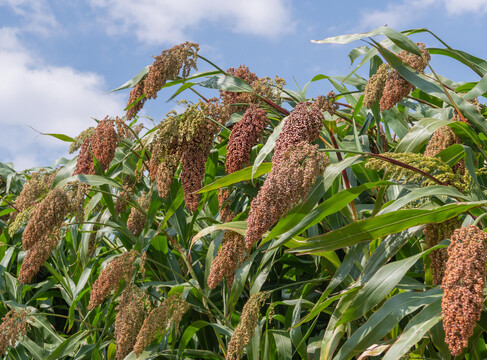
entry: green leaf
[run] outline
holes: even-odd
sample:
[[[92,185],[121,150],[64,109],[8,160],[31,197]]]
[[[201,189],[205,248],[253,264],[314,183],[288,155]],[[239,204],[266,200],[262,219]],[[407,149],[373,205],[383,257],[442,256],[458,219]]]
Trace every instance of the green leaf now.
[[[244,81],[243,79],[226,74],[221,74],[212,77],[209,79],[195,84],[207,88],[235,92],[240,92],[249,93],[254,91],[251,85]]]
[[[482,79],[476,84],[474,88],[464,95],[464,99],[467,100],[471,100],[480,96],[482,96],[487,93],[487,72]]]
[[[359,292],[348,308],[338,322],[337,325],[343,324],[351,321],[357,319],[382,301],[394,288],[404,276],[409,269],[411,267],[424,255],[430,252],[430,250],[425,251],[402,260],[393,262],[386,265],[379,269]]]
[[[220,230],[230,230],[238,233],[242,235],[244,235],[246,231],[247,227],[247,222],[245,221],[233,221],[235,222],[230,222],[221,224],[217,224],[212,226],[207,227],[202,230],[195,235],[192,240],[193,243],[197,240],[215,231]]]
[[[442,290],[438,286],[426,292],[407,292],[398,294],[388,299],[380,309],[372,314],[365,324],[355,331],[352,335],[343,345],[333,360],[341,360],[350,359],[357,354],[365,350],[370,346],[377,343],[390,331],[398,324],[401,319],[417,310],[419,308],[428,305],[442,297]]]
[[[49,133],[40,133],[43,135],[51,136],[56,138],[65,142],[76,142],[76,140],[68,136],[63,134]]]
[[[356,155],[354,156],[348,157],[341,161],[327,166],[323,175],[323,181],[325,189],[330,188],[337,177],[341,175],[343,170],[353,165],[364,161],[365,157],[362,155]]]
[[[213,327],[219,334],[224,335],[231,337],[232,333],[228,328],[223,326],[219,324],[210,323],[202,320],[198,320],[191,323],[185,330],[179,342],[178,355],[178,359],[180,359],[188,343],[199,330],[207,326]]]
[[[112,186],[118,189],[122,189],[122,186],[116,181],[104,176],[94,175],[76,175],[62,180],[57,183],[57,187],[61,187],[68,183],[68,182],[72,182],[77,180],[88,184],[94,186],[100,186],[107,185]]]
[[[400,209],[411,202],[419,199],[425,197],[434,196],[438,197],[447,196],[454,198],[459,198],[465,200],[472,200],[470,197],[463,194],[456,189],[456,188],[438,185],[433,185],[422,188],[415,189],[410,192],[404,196],[399,198],[393,202],[388,206],[379,211],[377,215],[388,213],[399,210]]]
[[[430,329],[442,319],[441,312],[441,299],[438,300],[428,305],[416,316],[409,322],[404,331],[396,342],[393,344],[384,357],[384,360],[394,360],[399,359],[408,352],[410,348],[420,340],[426,333]]]
[[[447,220],[474,208],[487,204],[487,201],[478,201],[474,202],[461,202],[442,206],[435,209],[413,209],[401,210],[354,222],[340,229],[321,235],[310,238],[305,241],[301,242],[302,246],[297,247],[288,251],[293,253],[310,254],[334,250],[353,245],[361,242],[374,240],[387,235],[399,232],[414,226],[430,223],[439,223]]]
[[[376,42],[375,43],[379,51],[395,70],[396,69],[401,76],[413,85],[422,90],[430,95],[434,96],[453,106],[450,100],[450,97],[457,106],[458,106],[464,116],[478,128],[483,134],[487,136],[487,125],[482,116],[474,106],[453,91],[444,88],[435,81],[416,71],[407,65],[406,65],[394,54]]]
[[[280,246],[293,237],[300,234],[312,226],[318,224],[326,217],[342,209],[359,196],[363,191],[392,183],[385,181],[369,183],[341,191],[326,200],[311,210],[301,208],[295,213],[288,215],[279,222],[272,230],[267,238],[262,243],[281,235],[279,241],[275,243],[273,247]]]
[[[204,187],[197,192],[199,193],[203,193],[214,190],[234,184],[243,181],[250,180],[252,177],[252,167],[249,166],[241,170],[235,172],[231,174],[227,175]],[[267,173],[272,169],[272,163],[262,163],[256,171],[255,176],[258,177]]]
[[[441,55],[450,57],[468,66],[473,70],[482,78],[487,72],[487,61],[483,59],[474,56],[462,51],[453,49],[451,48],[447,49],[439,48],[428,48],[429,54]]]
[[[450,122],[445,120],[426,118],[417,122],[411,129],[407,134],[401,141],[396,148],[395,152],[399,153],[418,152],[424,145],[429,139],[434,132],[440,127],[449,124]]]
[[[292,360],[292,344],[289,335],[289,333],[283,330],[272,330],[271,332],[275,340],[278,359],[288,360]]]
[[[275,143],[277,139],[285,124],[287,117],[286,117],[280,121],[280,122],[275,128],[272,133],[269,137],[265,145],[261,149],[258,154],[253,164],[251,177],[252,179],[257,176],[257,171],[259,167],[260,167],[262,163],[273,150],[275,146]]]
[[[73,335],[61,343],[49,356],[46,360],[55,360],[64,358],[66,356],[72,356],[76,350],[80,347],[84,339],[90,335],[90,331],[85,330]]]
[[[141,79],[147,74],[150,68],[150,65],[149,65],[145,67],[135,76],[134,77],[115,89],[112,90],[107,93],[109,93],[121,90],[128,88],[130,88],[138,84]]]
[[[403,34],[392,29],[384,26],[365,33],[359,33],[348,35],[343,35],[335,37],[332,37],[321,40],[312,40],[313,43],[326,43],[345,44],[354,41],[362,39],[366,37],[370,37],[378,35],[384,35],[388,37],[392,42],[403,49],[415,54],[422,55],[418,48],[413,41]]]

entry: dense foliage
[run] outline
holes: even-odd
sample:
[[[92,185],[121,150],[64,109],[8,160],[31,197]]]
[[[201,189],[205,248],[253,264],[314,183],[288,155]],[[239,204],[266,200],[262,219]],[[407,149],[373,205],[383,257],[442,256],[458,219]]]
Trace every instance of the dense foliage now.
[[[328,38],[318,43],[346,43],[362,39],[367,44],[350,51],[351,63],[358,63],[349,76],[315,76],[303,89],[289,90],[281,78],[258,77],[244,65],[224,71],[199,54],[198,44],[185,43],[162,52],[153,63],[116,91],[131,88],[125,118],[105,118],[75,138],[60,134],[50,134],[71,144],[70,152],[80,151],[72,160],[60,159],[55,167],[16,172],[12,164],[0,164],[0,318],[0,353],[7,359],[351,359],[380,358],[477,359],[487,358],[487,313],[483,305],[487,251],[482,227],[486,225],[487,199],[487,152],[487,108],[476,99],[487,94],[487,61],[452,48],[426,29],[397,32],[385,26],[367,33]],[[181,101],[181,112],[172,111],[154,128],[143,128],[138,114],[146,101],[163,101],[195,93],[199,101]],[[433,71],[437,56],[448,57],[480,78],[473,82],[455,82]],[[309,83],[327,80],[335,90],[313,99],[306,96]],[[443,44],[440,49],[410,40],[417,36]],[[197,74],[198,62],[208,62],[215,70]],[[385,34],[380,43],[373,38]]]

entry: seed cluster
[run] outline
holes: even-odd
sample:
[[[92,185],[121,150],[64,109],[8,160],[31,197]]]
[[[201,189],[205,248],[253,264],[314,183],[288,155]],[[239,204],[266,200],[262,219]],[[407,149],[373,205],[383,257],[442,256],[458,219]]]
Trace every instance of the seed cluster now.
[[[425,242],[428,249],[433,247],[445,239],[449,239],[455,230],[460,226],[460,222],[454,218],[441,223],[433,224],[427,224],[423,232],[425,237]],[[441,284],[444,274],[446,262],[448,258],[447,248],[440,248],[442,249],[437,249],[430,252],[429,256],[431,260],[431,265],[433,280],[433,284],[437,285]]]
[[[250,158],[250,153],[252,148],[261,138],[266,125],[268,121],[265,110],[260,109],[255,105],[251,105],[244,114],[241,120],[234,125],[230,134],[227,146],[227,155],[225,165],[226,171],[230,174],[243,168],[245,164],[247,164]]]
[[[93,286],[88,307],[91,310],[103,302],[109,295],[111,291],[117,291],[120,285],[121,280],[124,279],[127,284],[129,283],[135,267],[134,262],[138,258],[139,254],[136,250],[131,250],[112,260],[108,264],[100,273],[99,277],[95,282]]]
[[[134,347],[134,351],[137,356],[141,354],[143,350],[149,346],[152,341],[156,338],[159,332],[167,329],[172,322],[177,328],[183,316],[190,307],[189,303],[178,295],[171,295],[162,302],[157,308],[153,309],[145,319],[143,324],[137,336],[136,342]]]
[[[426,157],[422,154],[410,153],[384,153],[380,154],[385,157],[403,162],[433,176],[443,182],[462,190],[466,189],[468,186],[466,178],[454,173],[450,166],[437,158]],[[405,183],[418,183],[424,186],[435,185],[435,182],[419,173],[409,169],[383,160],[379,158],[372,158],[367,161],[366,167],[372,169],[385,171],[387,176],[391,179]]]
[[[323,115],[320,109],[320,103],[313,103],[315,104],[300,102],[294,109],[289,116],[285,119],[285,123],[276,141],[272,162],[274,164],[280,161],[287,149],[303,141],[311,142],[318,138],[321,129],[322,129],[324,120]]]
[[[273,166],[271,171],[259,192],[252,202],[248,218],[248,226],[245,237],[245,241],[247,250],[251,249],[254,243],[259,240],[268,229],[279,220],[279,218],[295,205],[305,199],[312,185],[315,181],[317,176],[322,173],[329,162],[328,158],[318,152],[317,146],[314,146],[305,141],[301,141],[300,143],[291,145],[280,157],[278,162],[273,161]]]
[[[120,298],[119,303],[116,309],[118,311],[115,320],[116,354],[116,359],[123,360],[134,348],[137,341],[137,337],[147,315],[150,304],[145,293],[141,291],[138,287],[132,285],[127,287],[122,294]]]
[[[127,226],[128,230],[132,232],[137,237],[144,228],[146,221],[146,215],[135,207],[131,207],[131,212],[128,218],[127,222]],[[139,197],[138,201],[137,201],[141,208],[147,211],[149,207],[151,198],[151,193]]]
[[[387,138],[385,132],[382,128],[382,126],[379,126],[379,135],[382,145],[382,147],[379,146],[377,139],[377,126],[374,127],[368,130],[369,137],[370,143],[370,151],[374,154],[380,154],[384,152],[387,152],[387,150],[389,146]]]
[[[255,94],[251,93],[240,93],[228,91],[220,90],[220,98],[223,103],[224,104],[229,106],[231,113],[239,112],[246,110],[248,104],[259,104],[259,99]],[[227,71],[228,74],[241,79],[250,84],[259,79],[256,74],[250,71],[248,67],[244,65],[240,65],[238,68],[229,68]],[[239,105],[232,105],[234,104],[241,104]]]
[[[14,221],[9,224],[8,231],[10,237],[13,237],[22,226],[27,223],[28,220],[30,216],[31,210],[32,212],[33,207],[31,207],[18,213]]]
[[[91,138],[93,136],[95,129],[94,127],[89,127],[89,128],[83,131],[77,136],[73,139],[77,140],[71,144],[69,149],[69,153],[71,154],[78,150],[82,145],[87,138]]]
[[[229,196],[230,198],[230,193],[229,189],[223,189],[223,188],[219,190],[218,197],[220,212],[220,219],[222,223],[225,223],[230,221],[234,218],[236,214],[231,210],[230,205],[228,202]]]
[[[240,322],[235,329],[233,336],[228,344],[226,360],[237,360],[241,358],[246,347],[254,335],[255,329],[260,316],[260,309],[264,304],[269,295],[268,293],[261,293],[253,294],[246,303],[242,311]]]
[[[134,86],[130,92],[128,101],[126,106],[127,110],[126,113],[126,117],[127,121],[129,121],[138,114],[139,111],[143,108],[144,104],[147,99],[145,96],[141,98],[144,94],[145,81],[148,75],[146,75]]]
[[[127,121],[130,121],[142,109],[144,104],[147,99],[155,99],[159,90],[165,85],[168,80],[173,80],[177,79],[179,74],[185,79],[189,76],[191,69],[197,70],[197,64],[199,45],[195,43],[185,42],[163,51],[160,55],[154,57],[154,61],[146,75],[140,79],[138,83],[131,90],[127,104],[128,109],[126,115]]]
[[[241,79],[248,83],[253,88],[254,92],[252,93],[242,93],[220,90],[220,98],[224,105],[228,105],[231,113],[246,111],[247,105],[260,103],[259,95],[275,103],[279,103],[281,99],[281,90],[285,84],[285,80],[276,76],[274,80],[270,79],[269,77],[259,78],[244,65],[241,65],[237,68],[229,68],[227,71],[228,74]]]
[[[43,173],[37,172],[32,174],[31,178],[25,183],[22,190],[19,195],[16,199],[15,203],[15,207],[22,212],[23,211],[28,209],[34,205],[40,197],[46,194],[51,186],[55,173]],[[15,213],[11,213],[10,219],[14,220],[18,213],[14,212]]]
[[[24,250],[29,250],[22,263],[19,275],[19,281],[23,284],[28,283],[48,258],[58,243],[59,230],[63,223],[66,215],[70,212],[71,206],[66,192],[59,188],[54,188],[31,212],[30,219],[24,231],[22,239],[22,245]]]
[[[371,109],[372,105],[381,99],[386,81],[387,77],[390,67],[387,63],[382,63],[375,74],[371,76],[368,82],[364,91],[364,96],[363,103],[364,107]]]
[[[81,147],[80,153],[78,157],[76,168],[73,175],[84,174],[91,175],[95,174],[95,170],[93,160],[93,155],[105,170],[106,170],[113,159],[119,142],[119,138],[114,128],[114,121],[107,116],[105,119],[99,122],[92,136],[85,139]]]
[[[445,125],[437,129],[433,134],[427,145],[425,150],[424,155],[429,157],[433,157],[437,156],[440,152],[455,144],[461,144],[461,139],[455,134],[451,128]],[[452,168],[454,172],[465,173],[465,164],[463,159],[456,164]]]
[[[331,115],[333,115],[338,108],[339,107],[337,103],[336,102],[336,96],[334,92],[330,91],[325,98],[325,96],[318,96],[316,100],[315,105],[317,107],[323,112],[327,112]]]
[[[207,103],[200,102],[190,105],[186,102],[181,103],[187,106],[182,114],[169,113],[167,119],[161,123],[153,145],[151,162],[149,166],[152,180],[157,180],[159,195],[163,197],[167,196],[180,160],[182,164],[181,180],[187,207],[192,211],[196,210],[199,203],[199,194],[194,193],[200,189],[205,172],[205,164],[209,154],[214,137],[219,128],[217,124],[227,122],[229,114],[227,108],[217,103],[216,99],[212,99]]]
[[[225,277],[227,279],[228,287],[232,287],[235,271],[243,257],[245,250],[243,238],[240,234],[229,231],[227,231],[224,236],[222,245],[215,259],[213,260],[207,282],[210,289],[215,289]]]
[[[468,340],[473,333],[476,321],[479,320],[483,305],[483,289],[485,285],[487,252],[485,243],[487,236],[478,227],[472,225],[455,230],[451,238],[451,243],[448,249],[448,259],[441,287],[444,292],[442,300],[442,307],[443,325],[445,332],[445,341],[448,345],[452,355],[457,356],[461,354],[463,349],[468,346]]]
[[[27,319],[28,314],[27,310],[21,309],[22,310],[17,310],[11,309],[4,317],[0,325],[0,356],[3,355],[8,345],[9,346],[15,346],[16,342],[20,339],[26,336],[26,334],[30,326]]]
[[[180,72],[183,78],[187,78],[192,68],[193,69],[197,70],[197,54],[199,50],[199,45],[195,43],[186,42],[175,46],[171,49],[165,50],[159,55],[153,58],[156,59],[151,66],[144,84],[144,92],[147,99],[155,99],[159,90],[163,87],[168,80],[173,80],[177,78]]]
[[[130,200],[130,195],[134,195],[135,185],[135,180],[128,176],[125,176],[123,180],[122,185],[123,190],[120,191],[114,205],[116,213],[119,214],[123,213],[128,205],[128,200]]]
[[[414,87],[414,86],[402,77],[396,70],[393,70],[388,73],[384,87],[382,96],[380,100],[380,107],[382,111],[390,109],[395,105],[400,102],[402,98],[406,97]],[[419,73],[423,73],[431,57],[428,51],[423,43],[416,43],[420,48],[422,56],[415,55],[404,50],[399,53],[398,56],[401,60],[410,66]]]

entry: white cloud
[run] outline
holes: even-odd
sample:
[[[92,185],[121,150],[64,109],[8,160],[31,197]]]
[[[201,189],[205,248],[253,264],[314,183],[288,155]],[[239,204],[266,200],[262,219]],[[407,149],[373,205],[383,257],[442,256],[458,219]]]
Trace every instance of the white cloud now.
[[[383,10],[373,10],[367,9],[363,11],[362,19],[359,26],[361,30],[370,30],[377,27],[387,25],[392,28],[399,30],[411,23],[411,21],[418,18],[418,14],[420,14],[427,8],[435,4],[436,0],[411,0],[407,1],[405,0],[401,2],[393,4],[389,3]]]
[[[224,27],[236,33],[248,34],[269,37],[276,37],[293,31],[294,27],[289,0],[252,0],[240,1],[218,0],[122,0],[90,0],[91,5],[105,10],[99,18],[110,34],[116,34],[133,32],[140,41],[151,44],[175,43],[187,40],[187,31],[197,29],[206,24],[210,24]]]
[[[462,1],[454,0],[442,0],[447,11],[450,15],[454,15],[469,12],[480,14],[487,13],[487,0],[460,0]]]
[[[19,169],[35,165],[48,165],[57,157],[65,155],[68,144],[47,136],[39,136],[29,126],[46,133],[63,133],[74,137],[84,129],[94,124],[90,117],[103,118],[107,115],[119,115],[123,111],[125,98],[118,94],[103,94],[106,90],[103,78],[95,73],[77,71],[70,67],[50,66],[21,44],[17,36],[20,30],[9,28],[0,28],[0,67],[2,71],[2,86],[0,86],[0,107],[2,111],[0,118],[0,125],[2,129],[2,140],[0,144],[0,162],[21,161],[14,166]]]
[[[0,6],[7,6],[17,15],[23,18],[25,23],[22,27],[24,31],[28,31],[43,35],[49,35],[54,29],[58,29],[59,25],[46,0],[0,0]]]
[[[367,9],[363,11],[361,20],[359,26],[360,30],[369,30],[376,27],[386,25],[399,30],[408,26],[416,20],[428,16],[431,7],[435,6],[439,9],[444,8],[450,17],[461,15],[468,13],[473,13],[479,15],[487,13],[487,0],[419,0],[404,0],[394,3],[389,3],[383,9],[377,10]]]

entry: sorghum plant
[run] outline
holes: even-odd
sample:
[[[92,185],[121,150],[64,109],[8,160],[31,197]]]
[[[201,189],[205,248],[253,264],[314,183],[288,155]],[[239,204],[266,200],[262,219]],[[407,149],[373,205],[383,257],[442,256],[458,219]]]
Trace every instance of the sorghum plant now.
[[[80,153],[58,167],[31,172],[15,170],[10,164],[0,164],[0,354],[6,359],[323,359],[346,360],[356,358],[480,359],[486,357],[484,294],[486,266],[487,154],[487,109],[485,105],[487,61],[448,46],[435,48],[426,28],[398,32],[384,26],[372,32],[325,39],[316,43],[337,43],[364,39],[367,43],[351,56],[359,64],[348,77],[315,76],[311,81],[323,85],[314,93],[286,88],[284,80],[271,74],[255,74],[245,65],[196,73],[199,63],[208,61],[196,43],[185,42],[154,56],[153,63],[127,83],[132,84],[123,118],[109,116],[86,125],[86,131],[71,136],[70,152]],[[179,100],[179,110],[151,116],[164,120],[150,128],[138,114],[147,100],[160,101],[183,96],[193,89],[200,100]],[[479,76],[473,81],[456,83],[434,69],[439,56],[448,56]],[[374,35],[385,35],[387,41],[377,42]]]

